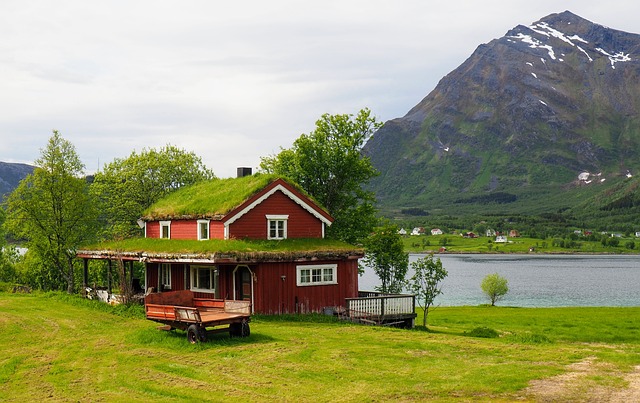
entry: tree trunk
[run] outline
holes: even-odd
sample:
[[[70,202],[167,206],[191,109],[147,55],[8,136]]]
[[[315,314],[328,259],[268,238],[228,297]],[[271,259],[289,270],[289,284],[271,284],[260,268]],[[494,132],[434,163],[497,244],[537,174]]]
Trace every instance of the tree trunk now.
[[[65,275],[67,282],[67,293],[72,295],[75,291],[75,283],[74,268],[74,264],[73,257],[69,256],[67,256],[68,272],[66,277]]]

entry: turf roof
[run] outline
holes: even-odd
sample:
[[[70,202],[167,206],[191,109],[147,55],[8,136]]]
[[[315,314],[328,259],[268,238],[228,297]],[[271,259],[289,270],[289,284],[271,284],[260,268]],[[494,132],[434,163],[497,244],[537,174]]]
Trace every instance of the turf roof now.
[[[224,216],[249,198],[280,177],[275,175],[267,174],[257,174],[238,178],[215,179],[198,183],[178,190],[155,203],[143,213],[143,218],[149,220],[156,220],[166,218],[212,218]],[[303,194],[313,200],[309,195],[292,182],[284,179]]]
[[[363,249],[337,240],[319,239],[288,239],[279,241],[257,240],[209,240],[205,241],[140,238],[133,238],[128,240],[104,242],[96,245],[89,245],[78,250],[78,255],[82,257],[97,258],[114,258],[118,256],[139,257],[143,256],[172,259],[212,259],[217,258],[241,261],[278,261],[307,258],[312,259],[363,256]]]

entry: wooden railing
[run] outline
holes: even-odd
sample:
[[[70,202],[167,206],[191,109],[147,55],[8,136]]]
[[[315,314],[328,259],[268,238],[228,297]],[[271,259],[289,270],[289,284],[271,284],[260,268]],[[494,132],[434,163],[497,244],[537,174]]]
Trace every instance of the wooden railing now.
[[[375,292],[359,291],[360,298],[346,298],[346,314],[352,318],[378,317],[380,318],[415,314],[415,295],[384,294]]]

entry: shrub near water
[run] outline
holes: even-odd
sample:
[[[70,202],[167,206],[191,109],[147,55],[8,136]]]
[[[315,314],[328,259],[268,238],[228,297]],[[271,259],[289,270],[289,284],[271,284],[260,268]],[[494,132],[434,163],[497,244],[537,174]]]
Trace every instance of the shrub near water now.
[[[476,327],[469,332],[465,332],[465,335],[472,336],[470,337],[489,338],[495,338],[499,337],[499,335],[497,331],[493,329],[486,327]]]

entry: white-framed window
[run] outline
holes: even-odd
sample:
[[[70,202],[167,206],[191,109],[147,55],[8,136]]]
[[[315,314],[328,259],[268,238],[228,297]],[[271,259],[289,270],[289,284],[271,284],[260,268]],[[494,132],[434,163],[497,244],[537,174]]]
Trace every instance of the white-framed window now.
[[[270,240],[281,240],[287,238],[287,225],[288,215],[266,215],[267,221],[267,238]]]
[[[327,285],[332,284],[337,284],[337,264],[323,264],[321,265],[301,265],[297,266],[297,285],[300,286]]]
[[[198,231],[198,240],[208,240],[210,237],[209,232],[210,220],[199,220],[197,221]]]
[[[171,233],[170,229],[171,225],[171,221],[160,221],[160,238],[169,239],[171,238]]]
[[[163,263],[159,265],[159,285],[161,289],[171,289],[171,266],[172,265]]]
[[[218,269],[214,266],[191,266],[191,285],[190,289],[194,291],[199,291],[213,293],[217,293],[218,285]]]

